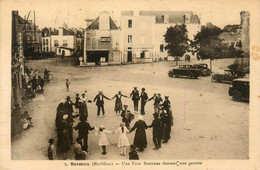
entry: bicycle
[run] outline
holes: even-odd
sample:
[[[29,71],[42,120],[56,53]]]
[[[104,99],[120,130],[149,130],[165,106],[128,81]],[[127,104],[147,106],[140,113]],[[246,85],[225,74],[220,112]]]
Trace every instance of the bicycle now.
[[[48,75],[49,76],[45,77],[45,81],[53,83],[57,83],[58,82],[58,78],[53,76],[52,74],[48,74]]]

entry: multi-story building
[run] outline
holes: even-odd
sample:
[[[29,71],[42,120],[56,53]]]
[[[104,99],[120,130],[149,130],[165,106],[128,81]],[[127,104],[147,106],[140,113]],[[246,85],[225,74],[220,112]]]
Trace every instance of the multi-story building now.
[[[84,49],[85,54],[84,61],[88,64],[97,64],[95,65],[102,64],[115,63],[119,63],[121,62],[120,57],[119,45],[120,41],[120,31],[119,29],[111,17],[110,18],[109,12],[104,11],[100,13],[98,17],[86,28],[85,35],[85,51]]]
[[[12,125],[13,125],[11,130],[12,134],[12,136],[17,133],[18,133],[21,128],[20,119],[20,115],[22,112],[22,97],[23,87],[24,65],[24,39],[23,41],[24,35],[24,20],[21,20],[21,18],[18,13],[18,11],[12,11],[12,49],[11,56],[12,54],[11,67],[11,81],[12,79],[11,85],[12,89],[11,90],[11,119]]]
[[[75,33],[72,31],[64,27],[60,27],[58,31],[58,35],[56,35],[52,34],[50,37],[50,47],[52,52],[56,52],[57,55],[71,56],[75,51],[75,47],[76,43]]]
[[[171,59],[174,57],[168,56],[167,50],[165,50],[166,43],[164,37],[167,30],[170,26],[174,26],[178,24],[185,24],[188,32],[188,38],[193,39],[195,34],[201,29],[200,25],[200,21],[199,17],[190,11],[134,11],[123,11],[121,18],[121,38],[122,48],[121,46],[122,54],[122,62],[141,62],[149,62],[158,60],[160,58],[166,58]]]
[[[51,43],[51,36],[49,35],[44,35],[42,38],[42,52],[52,52]]]

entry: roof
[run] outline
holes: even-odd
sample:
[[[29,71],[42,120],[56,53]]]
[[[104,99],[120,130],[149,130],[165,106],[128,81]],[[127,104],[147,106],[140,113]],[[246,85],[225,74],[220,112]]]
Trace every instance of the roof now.
[[[67,29],[69,28],[62,27],[63,31],[63,35],[74,35],[75,34],[74,31]]]
[[[184,16],[190,16],[190,23],[195,23],[199,24],[200,22],[200,20],[198,16],[196,15],[191,11],[141,11],[140,10],[139,15],[148,16],[146,15],[156,16],[156,23],[164,23],[162,16],[167,14],[169,17],[169,23],[184,23]]]
[[[99,17],[98,17],[86,28],[89,29],[99,29]],[[110,16],[109,19],[110,30],[114,30],[118,29],[118,28],[115,23]]]
[[[237,79],[232,80],[234,81],[238,81],[249,82],[250,80],[246,78],[239,78]]]

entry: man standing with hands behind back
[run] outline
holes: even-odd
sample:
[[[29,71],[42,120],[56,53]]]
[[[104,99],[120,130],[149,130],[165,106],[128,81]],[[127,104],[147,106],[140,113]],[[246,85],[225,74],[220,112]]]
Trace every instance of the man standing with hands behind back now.
[[[131,98],[132,96],[132,100],[134,104],[134,111],[137,112],[138,112],[138,103],[140,99],[139,92],[137,89],[137,87],[134,87],[134,89],[130,95]]]

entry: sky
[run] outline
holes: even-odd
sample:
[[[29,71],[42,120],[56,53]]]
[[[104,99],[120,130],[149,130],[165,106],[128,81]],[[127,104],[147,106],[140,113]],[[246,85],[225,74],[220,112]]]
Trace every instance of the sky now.
[[[201,16],[201,25],[205,25],[207,22],[211,22],[218,27],[222,28],[226,25],[231,24],[240,24],[240,14],[241,8],[236,8],[235,5],[233,7],[226,4],[218,4],[210,3],[208,6],[206,5],[201,6],[197,5],[197,8],[193,7],[192,4],[184,6],[172,3],[170,7],[166,2],[163,9],[160,5],[156,6],[146,2],[150,0],[140,2],[140,4],[132,4],[128,2],[125,6],[124,3],[117,3],[113,1],[107,1],[111,3],[107,3],[102,0],[90,1],[85,1],[86,3],[80,0],[74,2],[70,0],[56,1],[45,1],[40,1],[44,3],[40,3],[23,4],[15,9],[19,11],[19,15],[23,17],[28,15],[30,10],[31,12],[29,18],[31,20],[33,20],[33,10],[36,14],[36,23],[40,28],[49,27],[57,28],[63,25],[64,22],[67,23],[68,27],[73,27],[78,28],[80,27],[85,28],[87,24],[85,19],[95,19],[98,15],[99,12],[105,11],[109,11],[112,17],[119,22],[120,16],[121,11],[128,10],[157,10],[164,11],[162,10],[180,11],[184,10],[192,11]]]

